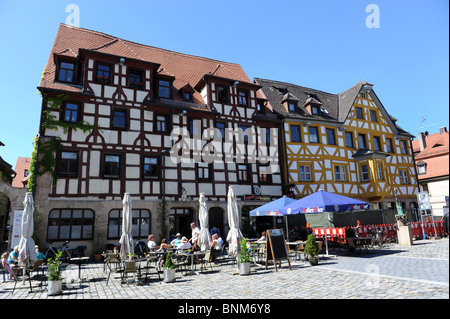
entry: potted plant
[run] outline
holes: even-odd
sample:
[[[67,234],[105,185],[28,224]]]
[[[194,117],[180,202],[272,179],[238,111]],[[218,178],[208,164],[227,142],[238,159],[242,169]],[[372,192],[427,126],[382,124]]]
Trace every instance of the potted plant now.
[[[129,260],[132,261],[135,255],[134,253],[130,253],[129,255],[128,253]]]
[[[176,266],[173,262],[170,251],[169,253],[168,251],[165,261],[164,266],[164,278],[163,282],[167,283],[174,282],[176,277],[175,274],[175,270]]]
[[[58,250],[54,258],[51,258],[47,260],[48,270],[48,296],[60,294],[62,291],[62,276],[61,265],[62,263],[60,259],[62,252],[61,250]]]
[[[250,273],[250,265],[252,254],[253,247],[248,247],[247,242],[247,238],[243,238],[240,242],[240,247],[238,256],[239,270],[239,274],[242,275],[249,275]]]
[[[315,236],[313,234],[309,234],[311,235],[308,235],[305,247],[305,254],[307,255],[309,263],[314,266],[318,264],[318,261],[319,247],[315,240]]]

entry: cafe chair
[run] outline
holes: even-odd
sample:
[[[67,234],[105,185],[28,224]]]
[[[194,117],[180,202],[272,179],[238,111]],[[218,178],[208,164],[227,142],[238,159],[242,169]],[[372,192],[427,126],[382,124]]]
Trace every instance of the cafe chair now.
[[[206,266],[209,262],[209,264],[212,272],[212,270],[213,270],[211,262],[211,252],[210,250],[206,250],[204,255],[202,259],[202,261],[200,267],[200,271],[202,271],[208,267]]]

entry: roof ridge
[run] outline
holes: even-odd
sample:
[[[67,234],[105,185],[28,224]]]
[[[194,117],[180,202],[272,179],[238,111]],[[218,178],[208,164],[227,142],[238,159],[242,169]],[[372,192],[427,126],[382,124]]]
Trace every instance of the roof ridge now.
[[[299,85],[293,83],[285,82],[274,80],[258,78],[255,78],[253,79],[267,81],[271,82],[275,82],[281,84],[289,85],[304,89],[308,89],[313,91],[322,93],[326,94],[333,95],[337,96],[338,94],[328,92],[312,88]]]
[[[84,28],[68,25],[64,23],[60,23],[60,26],[62,26],[73,29],[78,29],[82,31],[89,32],[93,34],[96,34],[105,37],[109,37],[113,39],[119,39],[123,41],[128,43],[137,45],[151,48],[163,51],[170,53],[189,57],[203,60],[212,61],[216,61],[220,63],[222,63],[239,66],[241,65],[238,63],[223,61],[215,59],[208,58],[195,55],[188,54],[175,51],[161,48],[149,45],[136,42],[128,40],[102,32]]]

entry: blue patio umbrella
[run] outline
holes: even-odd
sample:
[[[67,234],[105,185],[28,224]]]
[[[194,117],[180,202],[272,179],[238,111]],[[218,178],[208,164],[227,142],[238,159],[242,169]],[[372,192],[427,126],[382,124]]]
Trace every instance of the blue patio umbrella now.
[[[370,204],[363,201],[340,195],[319,190],[317,192],[300,199],[280,209],[280,213],[288,215],[290,214],[309,213],[320,213],[346,211],[370,209]],[[325,234],[326,254],[328,254],[327,236]],[[324,216],[324,229],[325,227],[325,214]]]
[[[288,231],[287,216],[287,215],[280,212],[280,210],[286,206],[295,202],[296,200],[285,196],[283,197],[278,199],[270,202],[261,206],[250,211],[250,216],[281,216],[286,215],[286,231]],[[288,235],[288,233],[285,234]]]

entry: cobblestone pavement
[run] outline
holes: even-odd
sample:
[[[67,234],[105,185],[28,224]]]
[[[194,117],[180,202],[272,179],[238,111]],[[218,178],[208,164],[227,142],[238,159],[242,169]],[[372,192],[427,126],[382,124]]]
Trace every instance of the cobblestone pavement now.
[[[295,298],[310,299],[449,299],[449,239],[417,240],[412,247],[404,247],[394,244],[380,250],[370,250],[368,254],[348,255],[342,251],[329,251],[337,256],[322,258],[317,267],[298,261],[292,262],[292,270],[289,270],[287,261],[282,261],[282,267],[275,271],[272,263],[267,267],[254,265],[249,276],[236,275],[236,265],[221,263],[213,266],[213,271],[209,270],[197,275],[186,275],[177,271],[176,283],[163,283],[154,273],[146,282],[139,284],[132,281],[122,285],[117,274],[113,274],[107,285],[102,263],[89,263],[81,268],[84,281],[65,287],[62,294],[57,296],[48,296],[44,285],[39,287],[40,281],[32,280],[32,292],[29,292],[29,285],[19,281],[13,294],[14,281],[0,282],[0,299],[164,299],[168,298],[209,299],[213,296],[220,299],[291,299]]]

